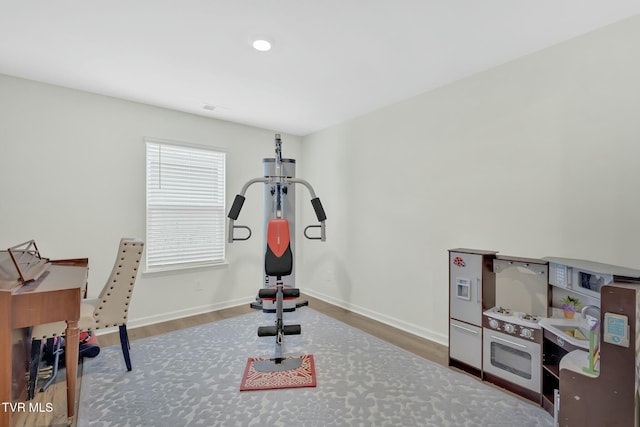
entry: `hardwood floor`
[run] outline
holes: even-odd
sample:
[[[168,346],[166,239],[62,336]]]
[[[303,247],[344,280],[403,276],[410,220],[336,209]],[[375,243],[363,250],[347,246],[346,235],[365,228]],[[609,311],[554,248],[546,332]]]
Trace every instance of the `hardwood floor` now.
[[[448,366],[448,347],[414,335],[350,311],[315,298],[304,295],[300,298],[308,300],[311,307],[315,310],[361,330],[424,358],[443,365]]]
[[[448,351],[447,347],[416,336],[339,307],[309,296],[302,295],[301,299],[309,301],[309,306],[315,310],[352,326],[431,361],[447,366],[448,362]],[[57,377],[57,381],[45,392],[36,394],[36,398],[32,402],[38,403],[44,408],[51,404],[54,411],[41,413],[26,413],[19,417],[14,425],[18,427],[56,427],[67,426],[66,413],[66,385],[64,372],[60,372]],[[147,326],[129,330],[130,341],[216,321],[240,315],[254,311],[248,304],[245,305]],[[100,345],[104,347],[111,345],[119,344],[118,332],[99,336]],[[77,408],[81,388],[82,376],[82,366],[79,370],[78,388],[76,404]],[[76,416],[71,426],[76,426]]]

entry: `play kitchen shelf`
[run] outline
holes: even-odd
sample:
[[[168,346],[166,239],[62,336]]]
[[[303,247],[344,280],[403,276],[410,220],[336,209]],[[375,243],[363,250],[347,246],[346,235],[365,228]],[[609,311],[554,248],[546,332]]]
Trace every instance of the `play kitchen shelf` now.
[[[549,284],[553,286],[557,289],[560,288],[588,298],[600,299],[600,292],[602,287],[615,281],[622,281],[635,280],[639,277],[640,271],[634,269],[596,262],[584,260],[556,257],[545,257],[543,259],[549,262]]]
[[[539,322],[543,330],[543,349],[542,372],[542,399],[541,403],[542,407],[552,415],[556,416],[555,411],[559,397],[557,393],[560,388],[560,362],[568,353],[579,350],[582,351],[589,348],[588,341],[582,342],[572,338],[561,329],[555,326],[562,321],[564,327],[568,327],[567,323],[564,319],[554,318],[546,318]],[[583,329],[586,322],[573,320],[571,325]]]

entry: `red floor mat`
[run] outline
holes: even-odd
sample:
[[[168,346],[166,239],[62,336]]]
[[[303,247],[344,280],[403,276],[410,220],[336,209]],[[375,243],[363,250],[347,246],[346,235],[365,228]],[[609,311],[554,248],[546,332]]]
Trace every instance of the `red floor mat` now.
[[[254,361],[264,361],[270,359],[256,358],[249,358],[245,370],[240,387],[240,391],[259,390],[304,387],[316,387],[316,377],[314,359],[312,355],[303,355],[301,364],[298,368],[283,371],[273,372],[261,372],[255,369],[253,365]]]

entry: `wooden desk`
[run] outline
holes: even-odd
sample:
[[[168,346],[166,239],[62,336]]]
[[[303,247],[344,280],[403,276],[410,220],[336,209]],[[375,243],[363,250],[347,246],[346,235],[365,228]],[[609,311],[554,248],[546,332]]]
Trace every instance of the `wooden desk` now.
[[[67,322],[66,335],[67,414],[70,420],[75,414],[76,385],[78,361],[78,322],[80,315],[81,292],[87,284],[88,262],[69,265],[51,263],[46,271],[37,280],[10,290],[0,289],[0,427],[10,427],[13,413],[23,409],[16,405],[25,404],[25,411],[29,410],[29,402],[25,403],[26,391],[24,376],[28,369],[28,363],[21,356],[30,345],[30,334],[26,332],[30,326],[63,320]]]

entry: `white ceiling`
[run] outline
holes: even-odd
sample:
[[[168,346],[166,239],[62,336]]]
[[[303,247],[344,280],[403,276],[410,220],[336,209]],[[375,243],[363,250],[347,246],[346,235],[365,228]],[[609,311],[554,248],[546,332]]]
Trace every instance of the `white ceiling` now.
[[[304,135],[438,87],[639,13],[640,0],[183,0],[124,0],[98,1],[76,0],[0,0],[0,73],[298,135]],[[268,53],[255,52],[248,43],[255,34],[270,37],[275,47]],[[205,104],[216,106],[214,112],[202,109]]]

